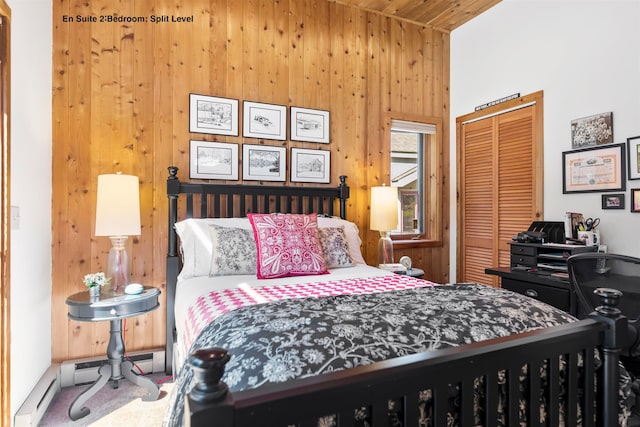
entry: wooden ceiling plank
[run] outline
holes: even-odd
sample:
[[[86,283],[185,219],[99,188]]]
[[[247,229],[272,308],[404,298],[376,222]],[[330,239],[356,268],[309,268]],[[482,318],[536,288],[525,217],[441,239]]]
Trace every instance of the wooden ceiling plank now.
[[[470,0],[463,2],[456,0],[328,0],[328,1],[357,8],[423,26],[437,29],[446,32],[450,32],[502,1],[500,0]]]

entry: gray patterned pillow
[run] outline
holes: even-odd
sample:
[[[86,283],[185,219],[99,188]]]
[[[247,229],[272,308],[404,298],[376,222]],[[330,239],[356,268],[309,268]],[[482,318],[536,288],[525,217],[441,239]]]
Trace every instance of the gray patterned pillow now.
[[[210,225],[210,233],[213,247],[210,272],[208,276],[239,275],[256,275],[257,258],[256,247],[253,231],[239,228],[223,227],[216,225]]]
[[[329,268],[334,268],[349,267],[353,266],[353,261],[350,254],[344,227],[333,227],[319,228],[318,230],[319,238],[322,249],[326,267]]]

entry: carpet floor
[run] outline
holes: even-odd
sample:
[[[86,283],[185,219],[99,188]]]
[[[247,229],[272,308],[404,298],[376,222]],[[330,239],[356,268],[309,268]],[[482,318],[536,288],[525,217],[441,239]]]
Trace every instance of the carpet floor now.
[[[68,411],[70,406],[76,397],[86,389],[88,385],[64,388],[55,396],[38,426],[60,426],[64,427],[93,426],[114,427],[145,426],[154,427],[161,426],[165,411],[168,404],[168,395],[174,383],[163,374],[153,374],[146,376],[160,386],[160,395],[158,400],[149,402],[142,401],[141,397],[146,394],[146,390],[126,380],[119,381],[119,388],[113,389],[111,380],[84,404],[91,410],[88,415],[74,422],[69,418]]]

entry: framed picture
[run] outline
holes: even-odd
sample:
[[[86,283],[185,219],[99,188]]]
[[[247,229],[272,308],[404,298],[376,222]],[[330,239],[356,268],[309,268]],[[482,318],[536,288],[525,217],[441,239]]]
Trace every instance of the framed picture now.
[[[286,106],[275,105],[244,101],[243,104],[243,136],[248,137],[281,140],[286,140]]]
[[[324,150],[319,150],[296,148],[291,148],[291,175],[290,180],[294,182],[330,183],[330,151]]]
[[[202,133],[235,136],[238,136],[238,100],[194,94],[190,94],[190,113],[189,111],[190,122],[189,131],[193,133]]]
[[[275,147],[271,146],[243,144],[243,180],[280,181],[286,181],[286,149],[283,147]]]
[[[225,180],[238,180],[238,144],[210,142],[190,140],[190,178]]]
[[[613,142],[613,123],[612,112],[595,115],[574,120],[571,123],[572,149],[595,145],[609,144]]]
[[[330,143],[330,118],[329,111],[309,109],[297,107],[291,107],[290,112],[291,116],[290,121],[290,136],[291,140],[321,143]]]
[[[627,138],[628,160],[628,179],[631,180],[640,179],[640,135],[635,137]]]
[[[625,205],[625,193],[620,193],[618,194],[604,194],[600,197],[602,197],[602,209],[624,209]]]
[[[636,189],[632,189],[631,192],[631,212],[640,212],[640,188]]]
[[[625,143],[613,144],[602,147],[595,147],[563,152],[563,193],[590,192],[596,191],[601,192],[609,192],[625,190],[626,186]]]

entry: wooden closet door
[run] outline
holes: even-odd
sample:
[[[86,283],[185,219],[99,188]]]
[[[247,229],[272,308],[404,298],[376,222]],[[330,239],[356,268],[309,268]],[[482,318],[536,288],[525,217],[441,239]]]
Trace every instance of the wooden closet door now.
[[[458,244],[457,281],[475,282],[495,286],[499,284],[498,277],[484,274],[485,267],[509,266],[510,242],[513,236],[529,227],[532,221],[541,219],[543,199],[542,195],[543,165],[541,126],[541,99],[538,103],[473,121],[458,119],[458,151],[460,169],[458,173],[459,202],[458,207]]]

